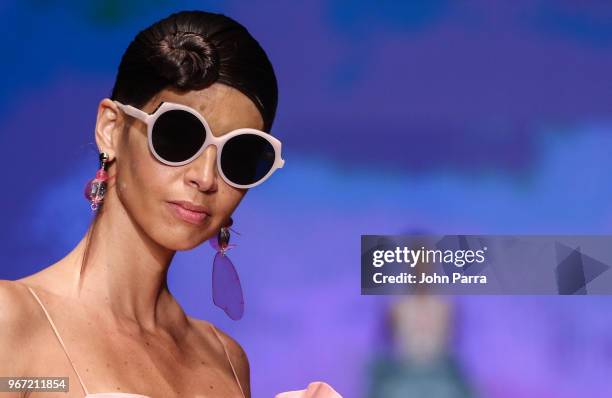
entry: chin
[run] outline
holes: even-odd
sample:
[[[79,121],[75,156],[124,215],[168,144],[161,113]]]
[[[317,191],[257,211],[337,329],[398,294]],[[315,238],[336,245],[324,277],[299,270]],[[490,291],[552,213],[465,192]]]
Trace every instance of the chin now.
[[[165,243],[162,245],[172,250],[179,251],[190,250],[200,245],[206,241],[201,234],[194,234],[193,232],[190,234],[177,232],[170,236],[166,236],[165,239],[160,240]]]
[[[151,220],[147,228],[151,232],[150,236],[161,245],[171,250],[190,250],[200,245],[207,240],[211,230],[214,230],[213,226],[216,224],[216,217],[212,217],[199,225],[186,222],[182,220],[178,220],[171,215],[164,214],[161,218],[155,220]]]
[[[185,251],[190,250],[198,246],[202,243],[201,241],[195,242],[185,240],[181,242],[175,241],[169,241],[165,243],[162,243],[163,246],[170,250],[177,251]]]
[[[186,228],[182,226],[170,225],[164,223],[155,225],[144,229],[149,231],[149,237],[159,245],[169,250],[180,251],[193,249],[206,241],[207,232],[208,228],[204,227],[199,229],[195,228]]]
[[[185,251],[190,250],[200,245],[203,242],[199,242],[197,243],[191,244],[175,245],[174,247],[170,248],[175,251]]]

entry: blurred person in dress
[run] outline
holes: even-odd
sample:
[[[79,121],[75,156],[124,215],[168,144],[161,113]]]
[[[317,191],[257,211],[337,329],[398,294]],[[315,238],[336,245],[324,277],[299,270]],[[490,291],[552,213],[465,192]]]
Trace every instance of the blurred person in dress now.
[[[432,288],[425,284],[415,284],[410,287],[408,292],[393,300],[384,311],[384,327],[388,344],[388,350],[376,348],[377,352],[368,367],[369,386],[367,397],[372,398],[397,398],[416,397],[439,398],[470,398],[475,397],[452,351],[451,338],[455,323],[453,302],[447,296],[433,295]],[[421,247],[434,248],[434,242],[424,236],[413,237],[411,248],[416,250]],[[405,271],[416,274],[419,281],[422,272],[429,273],[428,264],[418,263],[411,269]]]

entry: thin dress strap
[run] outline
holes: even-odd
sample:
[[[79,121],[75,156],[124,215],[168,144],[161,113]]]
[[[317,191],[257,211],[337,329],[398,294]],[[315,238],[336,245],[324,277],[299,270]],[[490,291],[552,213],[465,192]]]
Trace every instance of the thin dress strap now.
[[[243,398],[246,398],[234,367],[228,353],[226,346],[214,325],[213,324],[209,322],[210,325],[215,334],[222,345],[225,352],[227,358],[229,362],[234,375],[241,392]]]
[[[75,365],[69,355],[65,345],[51,317],[47,310],[38,296],[31,287],[26,285],[29,290],[40,305],[44,312],[58,340],[61,345],[63,350],[67,357],[86,395],[88,395],[88,391],[82,379],[77,370]]]

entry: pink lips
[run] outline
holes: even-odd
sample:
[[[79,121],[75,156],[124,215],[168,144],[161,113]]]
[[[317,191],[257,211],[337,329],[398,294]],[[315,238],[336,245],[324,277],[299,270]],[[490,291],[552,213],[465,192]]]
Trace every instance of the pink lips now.
[[[177,217],[185,221],[193,224],[198,225],[202,224],[209,217],[209,214],[203,211],[198,211],[190,210],[186,208],[182,205],[178,203],[168,202],[171,209]]]

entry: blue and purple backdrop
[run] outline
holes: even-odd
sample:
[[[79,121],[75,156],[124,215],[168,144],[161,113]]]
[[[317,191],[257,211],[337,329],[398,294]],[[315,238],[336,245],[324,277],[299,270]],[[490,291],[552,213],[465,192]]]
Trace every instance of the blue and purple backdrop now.
[[[170,286],[189,314],[214,322],[242,343],[250,359],[253,397],[271,397],[278,392],[303,388],[312,380],[326,380],[347,398],[365,397],[368,382],[367,365],[380,348],[381,320],[390,298],[360,295],[360,234],[396,234],[419,229],[432,234],[609,234],[612,230],[612,3],[603,1],[540,0],[490,1],[284,1],[122,1],[30,0],[0,2],[2,49],[0,100],[1,241],[0,279],[16,279],[46,267],[64,256],[82,237],[92,216],[81,191],[97,167],[93,132],[99,99],[109,95],[121,54],[138,31],[175,10],[200,9],[224,13],[243,23],[268,52],[279,78],[279,106],[273,134],[283,141],[286,165],[263,186],[252,189],[234,215],[238,246],[231,254],[241,276],[246,295],[246,314],[240,322],[231,321],[211,303],[210,280],[213,251],[208,244],[177,255],[171,269]],[[460,364],[479,397],[609,397],[612,392],[612,322],[610,297],[490,297],[458,297],[455,351]]]

